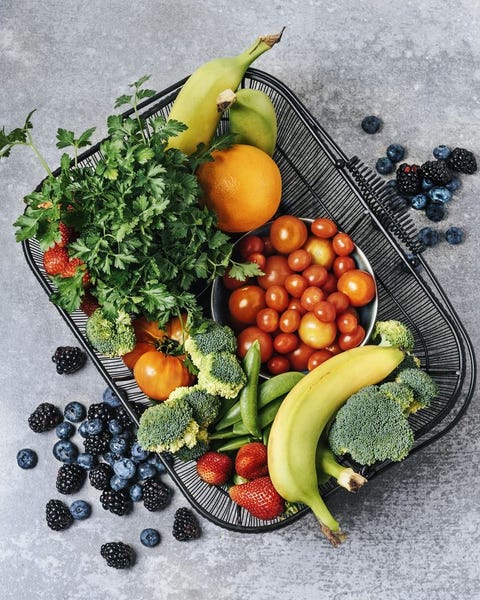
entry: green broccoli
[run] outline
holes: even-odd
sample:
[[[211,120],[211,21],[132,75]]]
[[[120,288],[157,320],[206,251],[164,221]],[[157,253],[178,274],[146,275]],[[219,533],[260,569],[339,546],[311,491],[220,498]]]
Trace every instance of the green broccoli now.
[[[415,405],[415,399],[413,391],[411,388],[395,381],[389,381],[381,384],[379,387],[380,391],[399,404],[404,414],[408,416],[412,411]]]
[[[184,446],[179,449],[174,455],[178,458],[183,461],[197,460],[201,456],[207,452],[209,445],[207,440],[199,439],[195,445],[191,448]],[[200,438],[201,436],[201,432],[199,432]]]
[[[97,308],[89,318],[87,319],[85,333],[88,340],[95,350],[107,357],[111,358],[121,356],[133,350],[136,343],[135,334],[130,315],[120,309],[114,318],[108,316],[102,308]]]
[[[203,389],[198,385],[193,386],[184,386],[176,388],[169,396],[169,401],[179,398],[184,398],[192,409],[193,417],[201,428],[206,428],[215,421],[220,409],[221,403],[221,398],[217,395],[213,395]]]
[[[429,407],[432,401],[438,394],[438,389],[437,385],[430,375],[421,369],[417,368],[408,368],[400,371],[396,377],[395,381],[412,389],[414,397],[414,402],[410,409],[410,413],[413,413],[420,409]]]
[[[394,346],[399,348],[405,352],[412,352],[414,347],[415,341],[413,334],[409,328],[403,323],[397,320],[388,320],[384,321],[376,321],[372,334],[372,342],[381,346]]]
[[[237,342],[235,335],[232,329],[226,325],[222,325],[210,319],[203,322],[200,330],[186,338],[184,346],[192,361],[197,368],[201,369],[208,355],[212,353],[225,352],[233,354],[236,352]]]
[[[399,372],[405,369],[412,368],[418,368],[422,365],[420,359],[411,353],[406,353],[402,361],[389,375],[386,379],[388,381],[394,381]]]
[[[224,398],[235,398],[246,383],[246,375],[235,355],[226,351],[208,354],[205,358],[197,377],[198,385],[213,395],[218,395]]]
[[[380,391],[379,387],[375,385],[365,387],[350,397],[337,413],[329,432],[328,438],[331,449],[337,456],[349,454],[353,460],[362,465],[371,465],[378,461],[392,460],[399,461],[405,458],[413,447],[414,439],[414,434],[399,404]]]
[[[184,446],[192,448],[197,444],[200,428],[198,424],[193,417],[193,410],[184,397],[170,399],[147,408],[140,418],[137,439],[141,447],[147,450],[159,452],[166,451],[174,453]]]

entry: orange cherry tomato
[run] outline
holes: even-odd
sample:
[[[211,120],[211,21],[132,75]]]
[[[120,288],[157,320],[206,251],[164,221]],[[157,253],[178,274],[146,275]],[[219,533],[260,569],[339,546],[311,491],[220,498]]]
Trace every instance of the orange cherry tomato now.
[[[307,370],[308,360],[311,355],[315,350],[310,346],[306,344],[300,340],[298,346],[291,352],[287,356],[290,362],[291,368],[298,371],[303,371]]]
[[[300,298],[302,294],[309,285],[306,279],[301,275],[297,273],[285,277],[284,286],[288,293],[295,298]]]
[[[281,355],[273,355],[267,362],[267,369],[270,373],[274,375],[283,373],[289,371],[291,367],[290,362],[287,356]]]
[[[328,269],[330,269],[336,256],[335,250],[333,248],[332,241],[329,239],[324,239],[311,235],[304,244],[303,248],[311,254],[313,263],[321,265]]]
[[[283,332],[276,335],[273,340],[273,347],[276,352],[280,354],[287,354],[293,351],[297,347],[299,342],[299,338],[293,333],[283,333]]]
[[[331,219],[327,218],[316,218],[312,223],[310,229],[312,234],[320,238],[326,238],[324,239],[332,238],[337,232],[337,227],[335,223]]]
[[[299,218],[292,215],[282,215],[274,220],[270,227],[270,237],[273,247],[279,252],[283,254],[288,254],[301,247],[307,239],[308,235],[308,229],[304,222]]]
[[[315,286],[319,287],[323,286],[327,279],[329,274],[327,269],[321,265],[314,264],[309,266],[302,272],[302,276],[306,279],[309,284]]]
[[[238,343],[237,348],[238,355],[243,358],[254,341],[258,340],[260,348],[261,362],[263,363],[269,360],[273,352],[273,346],[272,339],[269,333],[266,332],[255,326],[249,326],[242,330],[239,334],[237,338]]]
[[[270,256],[267,256],[265,266],[262,270],[263,270],[264,275],[257,277],[257,281],[258,285],[265,289],[272,285],[283,285],[286,277],[292,274],[293,272],[288,265],[287,257],[275,254]]]
[[[323,323],[317,318],[313,312],[308,312],[302,316],[298,332],[300,339],[306,344],[315,349],[322,349],[328,346],[334,342],[337,334],[337,328],[334,322]]]
[[[303,308],[307,311],[313,310],[314,305],[321,301],[325,298],[325,294],[319,287],[313,286],[308,286],[302,294],[300,298],[300,302]]]
[[[326,300],[322,300],[314,305],[312,310],[316,317],[321,321],[326,323],[335,321],[336,315],[336,309],[333,304]]]
[[[266,305],[271,308],[279,312],[285,311],[288,306],[289,300],[289,295],[287,291],[284,286],[278,285],[273,285],[268,288],[264,291],[265,301]]]
[[[300,323],[301,317],[300,313],[293,309],[287,309],[279,316],[278,326],[281,331],[287,333],[291,333],[295,332],[298,328]]]
[[[336,319],[336,324],[339,332],[344,333],[353,333],[356,329],[358,325],[358,320],[356,316],[351,312],[345,311],[339,315]]]
[[[279,321],[279,316],[278,312],[272,308],[268,307],[262,309],[257,313],[256,320],[256,324],[259,329],[268,333],[271,333],[277,330]]]
[[[333,356],[333,353],[325,349],[317,350],[312,353],[308,359],[307,368],[310,371],[320,365]]]
[[[350,254],[355,249],[355,245],[351,237],[347,233],[343,232],[339,232],[333,237],[332,241],[332,245],[335,252],[338,256],[346,256]]]
[[[359,324],[354,331],[350,333],[342,333],[338,335],[338,344],[341,350],[343,351],[359,346],[363,341],[365,337],[365,332],[364,328]]]
[[[356,264],[354,260],[351,256],[337,256],[333,263],[333,271],[336,276],[339,277],[345,272],[356,268]]]
[[[312,261],[312,257],[304,248],[300,248],[290,253],[287,258],[288,265],[293,271],[298,272],[302,271],[308,267]]]
[[[339,314],[347,310],[350,304],[349,298],[343,293],[338,291],[334,291],[327,296],[327,300],[335,306],[337,314]]]
[[[338,291],[345,293],[348,297],[352,306],[356,307],[365,305],[372,301],[375,296],[376,290],[375,282],[372,276],[368,272],[358,269],[354,269],[344,273],[338,280],[337,285]]]

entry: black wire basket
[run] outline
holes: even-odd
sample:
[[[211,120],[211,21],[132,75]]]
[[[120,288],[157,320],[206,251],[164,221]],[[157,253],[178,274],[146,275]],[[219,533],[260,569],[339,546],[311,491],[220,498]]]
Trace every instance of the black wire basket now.
[[[415,337],[415,354],[420,358],[422,366],[435,380],[440,392],[429,408],[409,417],[415,436],[414,453],[435,441],[454,427],[464,413],[473,394],[476,377],[476,364],[471,342],[454,309],[422,256],[423,247],[416,237],[416,230],[406,207],[386,183],[356,157],[348,158],[324,130],[294,94],[281,81],[266,73],[250,67],[242,82],[242,86],[259,89],[268,94],[275,107],[278,120],[278,137],[274,158],[281,171],[283,190],[280,212],[311,218],[326,216],[334,220],[339,228],[349,233],[366,254],[374,270],[378,289],[378,319],[399,319],[410,327]],[[230,500],[226,487],[210,486],[198,478],[194,461],[183,461],[176,459],[173,464],[165,463],[171,476],[185,496],[197,511],[217,525],[240,532],[263,532],[284,526],[304,515],[309,509],[302,505],[271,521],[259,520]],[[122,402],[133,420],[139,424],[134,404],[148,404],[149,400],[137,386],[131,372],[120,359],[107,359],[92,349],[84,335],[86,316],[80,309],[70,314],[56,307],[108,385],[123,397]],[[140,104],[139,108],[147,123],[149,118],[159,116],[168,117],[171,106],[186,78]],[[22,243],[26,260],[46,293],[50,295],[56,290],[43,269],[42,253],[36,240],[32,238]],[[81,164],[94,166],[100,156],[99,143],[79,158]],[[354,464],[369,479],[379,474],[394,463],[386,462],[366,468]],[[329,482],[320,488],[325,498],[339,488],[336,484]],[[219,134],[228,129],[228,113],[219,124]],[[204,290],[202,299],[205,306],[209,305],[209,290]]]

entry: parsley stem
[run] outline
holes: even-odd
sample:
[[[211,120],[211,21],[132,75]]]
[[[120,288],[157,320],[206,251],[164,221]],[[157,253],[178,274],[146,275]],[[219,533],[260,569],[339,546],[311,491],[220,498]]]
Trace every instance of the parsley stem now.
[[[31,135],[29,130],[26,131],[26,132],[28,143],[25,145],[28,145],[33,151],[39,160],[41,164],[48,174],[50,176],[54,175],[53,174],[44,158],[43,157],[34,143]]]

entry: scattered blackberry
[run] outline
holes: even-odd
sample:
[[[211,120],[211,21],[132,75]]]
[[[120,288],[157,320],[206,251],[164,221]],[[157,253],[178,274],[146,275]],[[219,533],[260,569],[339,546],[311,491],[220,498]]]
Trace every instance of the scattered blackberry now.
[[[106,561],[108,566],[118,569],[130,568],[133,564],[135,559],[135,554],[132,547],[122,542],[109,542],[101,546],[101,555]]]
[[[466,174],[470,174],[474,173],[477,169],[477,165],[475,157],[473,153],[465,149],[456,147],[451,153],[447,161],[448,166],[454,171]]]
[[[85,472],[83,468],[76,464],[64,464],[58,470],[56,482],[56,488],[59,493],[64,494],[70,494],[78,491],[83,485],[85,478]]]
[[[183,507],[178,509],[175,513],[172,534],[179,541],[186,541],[198,538],[201,534],[200,526],[195,516],[190,509]]]
[[[107,451],[111,437],[110,431],[106,430],[98,434],[89,436],[88,436],[83,439],[84,449],[85,453],[92,454],[101,454]]]
[[[109,404],[103,402],[91,404],[88,408],[87,416],[88,420],[98,419],[105,425],[107,425],[108,421],[113,418],[114,412]]]
[[[28,418],[29,427],[36,433],[48,431],[54,429],[63,419],[62,415],[57,407],[50,403],[41,403]]]
[[[100,499],[103,508],[117,515],[122,516],[128,512],[131,506],[131,500],[128,493],[124,490],[113,490],[110,488],[105,488],[102,492]]]
[[[109,482],[114,473],[112,467],[106,463],[101,463],[89,471],[89,479],[90,483],[95,489],[100,490],[106,490],[109,486]]]
[[[58,374],[71,374],[83,367],[86,361],[86,354],[80,348],[71,346],[66,346],[64,347],[58,347],[52,357],[52,361],[56,364],[56,370]]]
[[[114,417],[117,422],[125,429],[131,428],[134,424],[129,414],[123,405],[121,405],[114,408]],[[132,404],[131,409],[137,418],[139,418],[141,414],[142,410],[138,405]]]
[[[420,168],[418,165],[412,164],[402,163],[398,168],[396,172],[397,190],[399,194],[409,196],[414,195],[420,190],[422,178],[422,173]]]
[[[422,164],[421,169],[424,178],[435,184],[444,185],[452,180],[452,175],[449,169],[445,160],[430,160]]]
[[[166,485],[164,483],[153,478],[149,478],[144,481],[143,486],[143,502],[146,509],[150,511],[157,511],[167,506],[170,502],[172,494],[171,489]]]
[[[56,531],[62,530],[68,528],[73,522],[73,517],[67,505],[63,501],[52,499],[47,502],[46,509],[46,519],[48,527]]]

